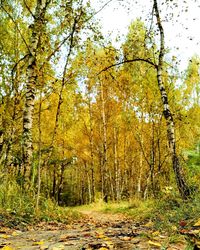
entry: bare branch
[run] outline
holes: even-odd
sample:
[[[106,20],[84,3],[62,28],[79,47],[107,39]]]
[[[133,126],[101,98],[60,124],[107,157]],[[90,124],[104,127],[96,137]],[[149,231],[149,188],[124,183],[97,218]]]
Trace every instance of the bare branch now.
[[[66,41],[70,38],[71,34],[71,32],[67,37],[62,40],[59,45],[55,48],[51,54],[50,53],[46,59],[46,61],[49,61],[52,57],[53,56],[54,56],[56,52],[58,52],[60,48],[64,45]]]
[[[92,15],[87,19],[86,18],[86,22],[93,18],[95,16],[102,11],[105,7],[109,5],[109,3],[113,1],[114,0],[110,0],[107,2],[98,10]]]
[[[148,59],[140,58],[136,58],[132,59],[124,60],[123,61],[113,64],[107,67],[106,67],[100,71],[97,75],[100,75],[101,73],[106,71],[114,67],[128,63],[140,61],[150,64],[152,66],[157,69],[157,65]]]

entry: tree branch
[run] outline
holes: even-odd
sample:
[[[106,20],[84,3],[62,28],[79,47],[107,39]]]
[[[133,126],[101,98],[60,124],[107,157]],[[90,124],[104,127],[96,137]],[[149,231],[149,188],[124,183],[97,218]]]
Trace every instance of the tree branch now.
[[[105,3],[102,7],[101,6],[99,10],[98,10],[92,15],[87,19],[86,20],[85,22],[89,21],[91,19],[103,10],[109,3],[113,1],[114,0],[109,0],[109,1]]]
[[[14,73],[16,69],[16,68],[20,62],[26,59],[29,55],[30,54],[26,54],[26,55],[19,59],[18,62],[15,63],[14,67],[13,67],[11,72],[12,82],[14,82]]]
[[[154,63],[148,59],[140,58],[136,58],[132,59],[124,60],[123,61],[113,64],[107,67],[106,67],[100,71],[97,75],[97,76],[101,74],[101,73],[106,71],[114,67],[128,63],[140,61],[150,64],[152,66],[157,69],[158,66]]]
[[[26,2],[26,0],[23,0],[25,6],[33,18],[35,19],[35,16]]]

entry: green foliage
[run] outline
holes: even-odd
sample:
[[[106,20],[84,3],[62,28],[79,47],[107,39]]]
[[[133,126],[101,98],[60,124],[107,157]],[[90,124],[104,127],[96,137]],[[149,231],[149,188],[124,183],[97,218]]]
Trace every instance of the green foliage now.
[[[188,176],[191,188],[191,192],[192,190],[194,197],[196,194],[196,192],[198,192],[200,188],[199,180],[200,176],[200,161],[199,146],[199,142],[196,146],[196,149],[191,150],[187,150],[185,153],[186,157],[186,161],[188,168]]]
[[[12,212],[18,214],[22,211],[27,214],[32,214],[34,210],[34,198],[30,198],[33,197],[30,193],[24,193],[21,188],[17,183],[16,181],[11,179],[10,177],[8,180],[8,178],[3,180],[0,186],[0,205],[2,208]]]

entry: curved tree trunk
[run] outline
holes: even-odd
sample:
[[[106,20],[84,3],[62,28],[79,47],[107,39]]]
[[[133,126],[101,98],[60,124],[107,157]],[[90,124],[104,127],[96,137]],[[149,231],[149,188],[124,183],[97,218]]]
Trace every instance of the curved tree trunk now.
[[[183,199],[187,199],[190,195],[190,191],[188,186],[184,178],[182,167],[180,163],[179,158],[176,151],[175,128],[172,112],[171,112],[168,100],[168,96],[164,86],[162,77],[163,71],[163,60],[165,51],[164,40],[164,30],[161,21],[158,6],[157,0],[154,0],[154,7],[157,24],[160,34],[160,44],[159,59],[157,67],[157,80],[160,92],[164,110],[163,112],[167,125],[167,131],[168,139],[172,160],[173,168],[175,175],[177,184],[180,194]]]

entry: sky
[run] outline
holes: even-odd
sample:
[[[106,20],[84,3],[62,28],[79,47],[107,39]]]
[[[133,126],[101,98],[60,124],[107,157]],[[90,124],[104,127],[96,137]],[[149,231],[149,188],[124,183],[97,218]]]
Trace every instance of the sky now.
[[[170,55],[174,56],[180,60],[180,65],[179,65],[181,72],[187,68],[188,60],[195,54],[200,55],[200,0],[168,0],[169,4],[163,3],[167,0],[158,0],[165,33],[165,45],[171,49]],[[148,17],[152,10],[152,0],[112,0],[97,14],[96,18],[98,18],[102,27],[103,35],[108,37],[115,41],[116,36],[119,35],[123,38],[127,33],[129,24],[137,18],[141,18],[148,26],[149,24]],[[109,0],[93,0],[92,3],[93,7],[97,10],[101,8]],[[167,14],[167,20],[165,19]]]

